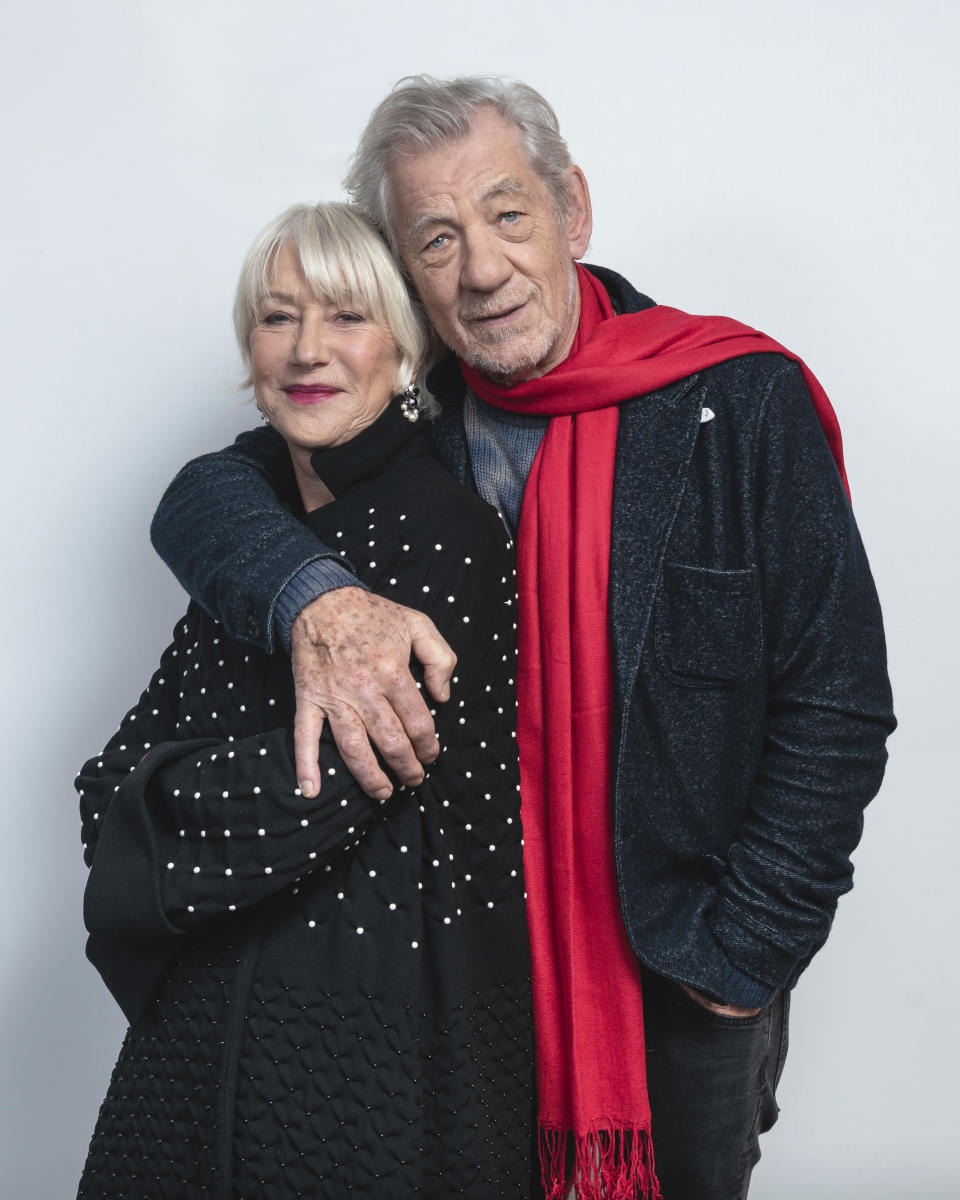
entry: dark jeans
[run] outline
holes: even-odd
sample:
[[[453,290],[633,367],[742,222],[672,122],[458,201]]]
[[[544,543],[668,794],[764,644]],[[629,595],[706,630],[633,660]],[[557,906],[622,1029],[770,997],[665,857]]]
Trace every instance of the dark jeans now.
[[[675,983],[645,970],[643,976],[645,1038],[647,1046],[647,1074],[652,1113],[655,1162],[664,1200],[745,1200],[752,1171],[760,1157],[759,1136],[773,1125],[779,1112],[774,1095],[787,1052],[789,993],[779,992],[772,1005],[756,1016],[743,1019],[719,1016],[699,1006]]]

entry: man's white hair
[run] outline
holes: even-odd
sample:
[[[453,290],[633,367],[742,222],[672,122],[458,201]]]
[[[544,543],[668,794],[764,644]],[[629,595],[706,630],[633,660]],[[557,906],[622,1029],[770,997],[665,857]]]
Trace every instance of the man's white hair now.
[[[391,220],[391,200],[388,170],[396,155],[415,155],[469,135],[477,111],[490,108],[518,130],[531,165],[547,186],[561,220],[567,216],[570,204],[566,177],[572,161],[565,139],[561,136],[555,112],[542,95],[525,83],[494,76],[466,76],[443,81],[424,74],[402,78],[374,111],[363,132],[344,183],[355,204],[368,215],[398,255],[398,239]]]

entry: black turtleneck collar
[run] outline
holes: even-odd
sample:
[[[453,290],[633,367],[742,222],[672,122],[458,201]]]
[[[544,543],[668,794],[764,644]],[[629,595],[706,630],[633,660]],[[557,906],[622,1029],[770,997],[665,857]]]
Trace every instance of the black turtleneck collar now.
[[[421,432],[420,424],[408,421],[401,413],[399,402],[391,400],[384,412],[370,425],[350,440],[340,445],[317,450],[310,457],[311,466],[317,475],[337,498],[351,487],[379,475],[393,458],[402,451],[429,454],[429,447]],[[422,445],[410,445],[416,438]]]

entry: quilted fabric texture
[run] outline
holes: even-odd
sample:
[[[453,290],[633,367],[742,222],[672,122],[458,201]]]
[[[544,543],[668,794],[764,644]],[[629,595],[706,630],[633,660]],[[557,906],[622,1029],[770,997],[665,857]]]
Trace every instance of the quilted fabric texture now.
[[[225,1027],[237,962],[236,947],[224,944],[211,956],[203,945],[196,946],[174,969],[155,1005],[127,1032],[100,1115],[79,1191],[82,1197],[215,1196],[215,1121],[224,1048]]]
[[[90,955],[132,1022],[100,1114],[80,1188],[81,1197],[519,1196],[529,1194],[533,1120],[533,1061],[515,736],[515,610],[512,547],[495,512],[439,469],[421,436],[380,432],[389,459],[382,473],[338,491],[336,502],[304,518],[374,589],[430,614],[459,657],[452,698],[435,712],[442,753],[423,784],[379,804],[360,793],[328,739],[322,749],[323,789],[314,801],[299,795],[291,757],[292,691],[288,661],[233,641],[195,605],[180,624],[155,676],[104,752],[86,764],[78,777],[86,861],[92,867],[85,900]]]

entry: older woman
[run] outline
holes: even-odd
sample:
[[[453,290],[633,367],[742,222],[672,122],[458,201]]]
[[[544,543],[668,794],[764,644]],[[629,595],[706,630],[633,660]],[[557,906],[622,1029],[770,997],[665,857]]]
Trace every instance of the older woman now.
[[[357,787],[328,740],[322,746],[320,795],[307,799],[297,786],[291,750],[292,687],[289,661],[234,641],[196,605],[189,607],[145,692],[102,752],[77,777],[89,878],[85,898],[89,954],[131,1023],[98,1121],[80,1188],[81,1197],[162,1197],[519,1196],[529,1190],[532,1061],[515,740],[513,563],[510,545],[496,512],[453,480],[432,457],[417,423],[421,407],[411,381],[424,355],[425,336],[393,261],[372,228],[344,204],[290,208],[258,238],[242,271],[235,310],[237,333],[262,416],[276,429],[278,450],[289,455],[306,522],[370,587],[427,612],[459,656],[452,698],[435,713],[442,753],[422,784],[378,803]]]

